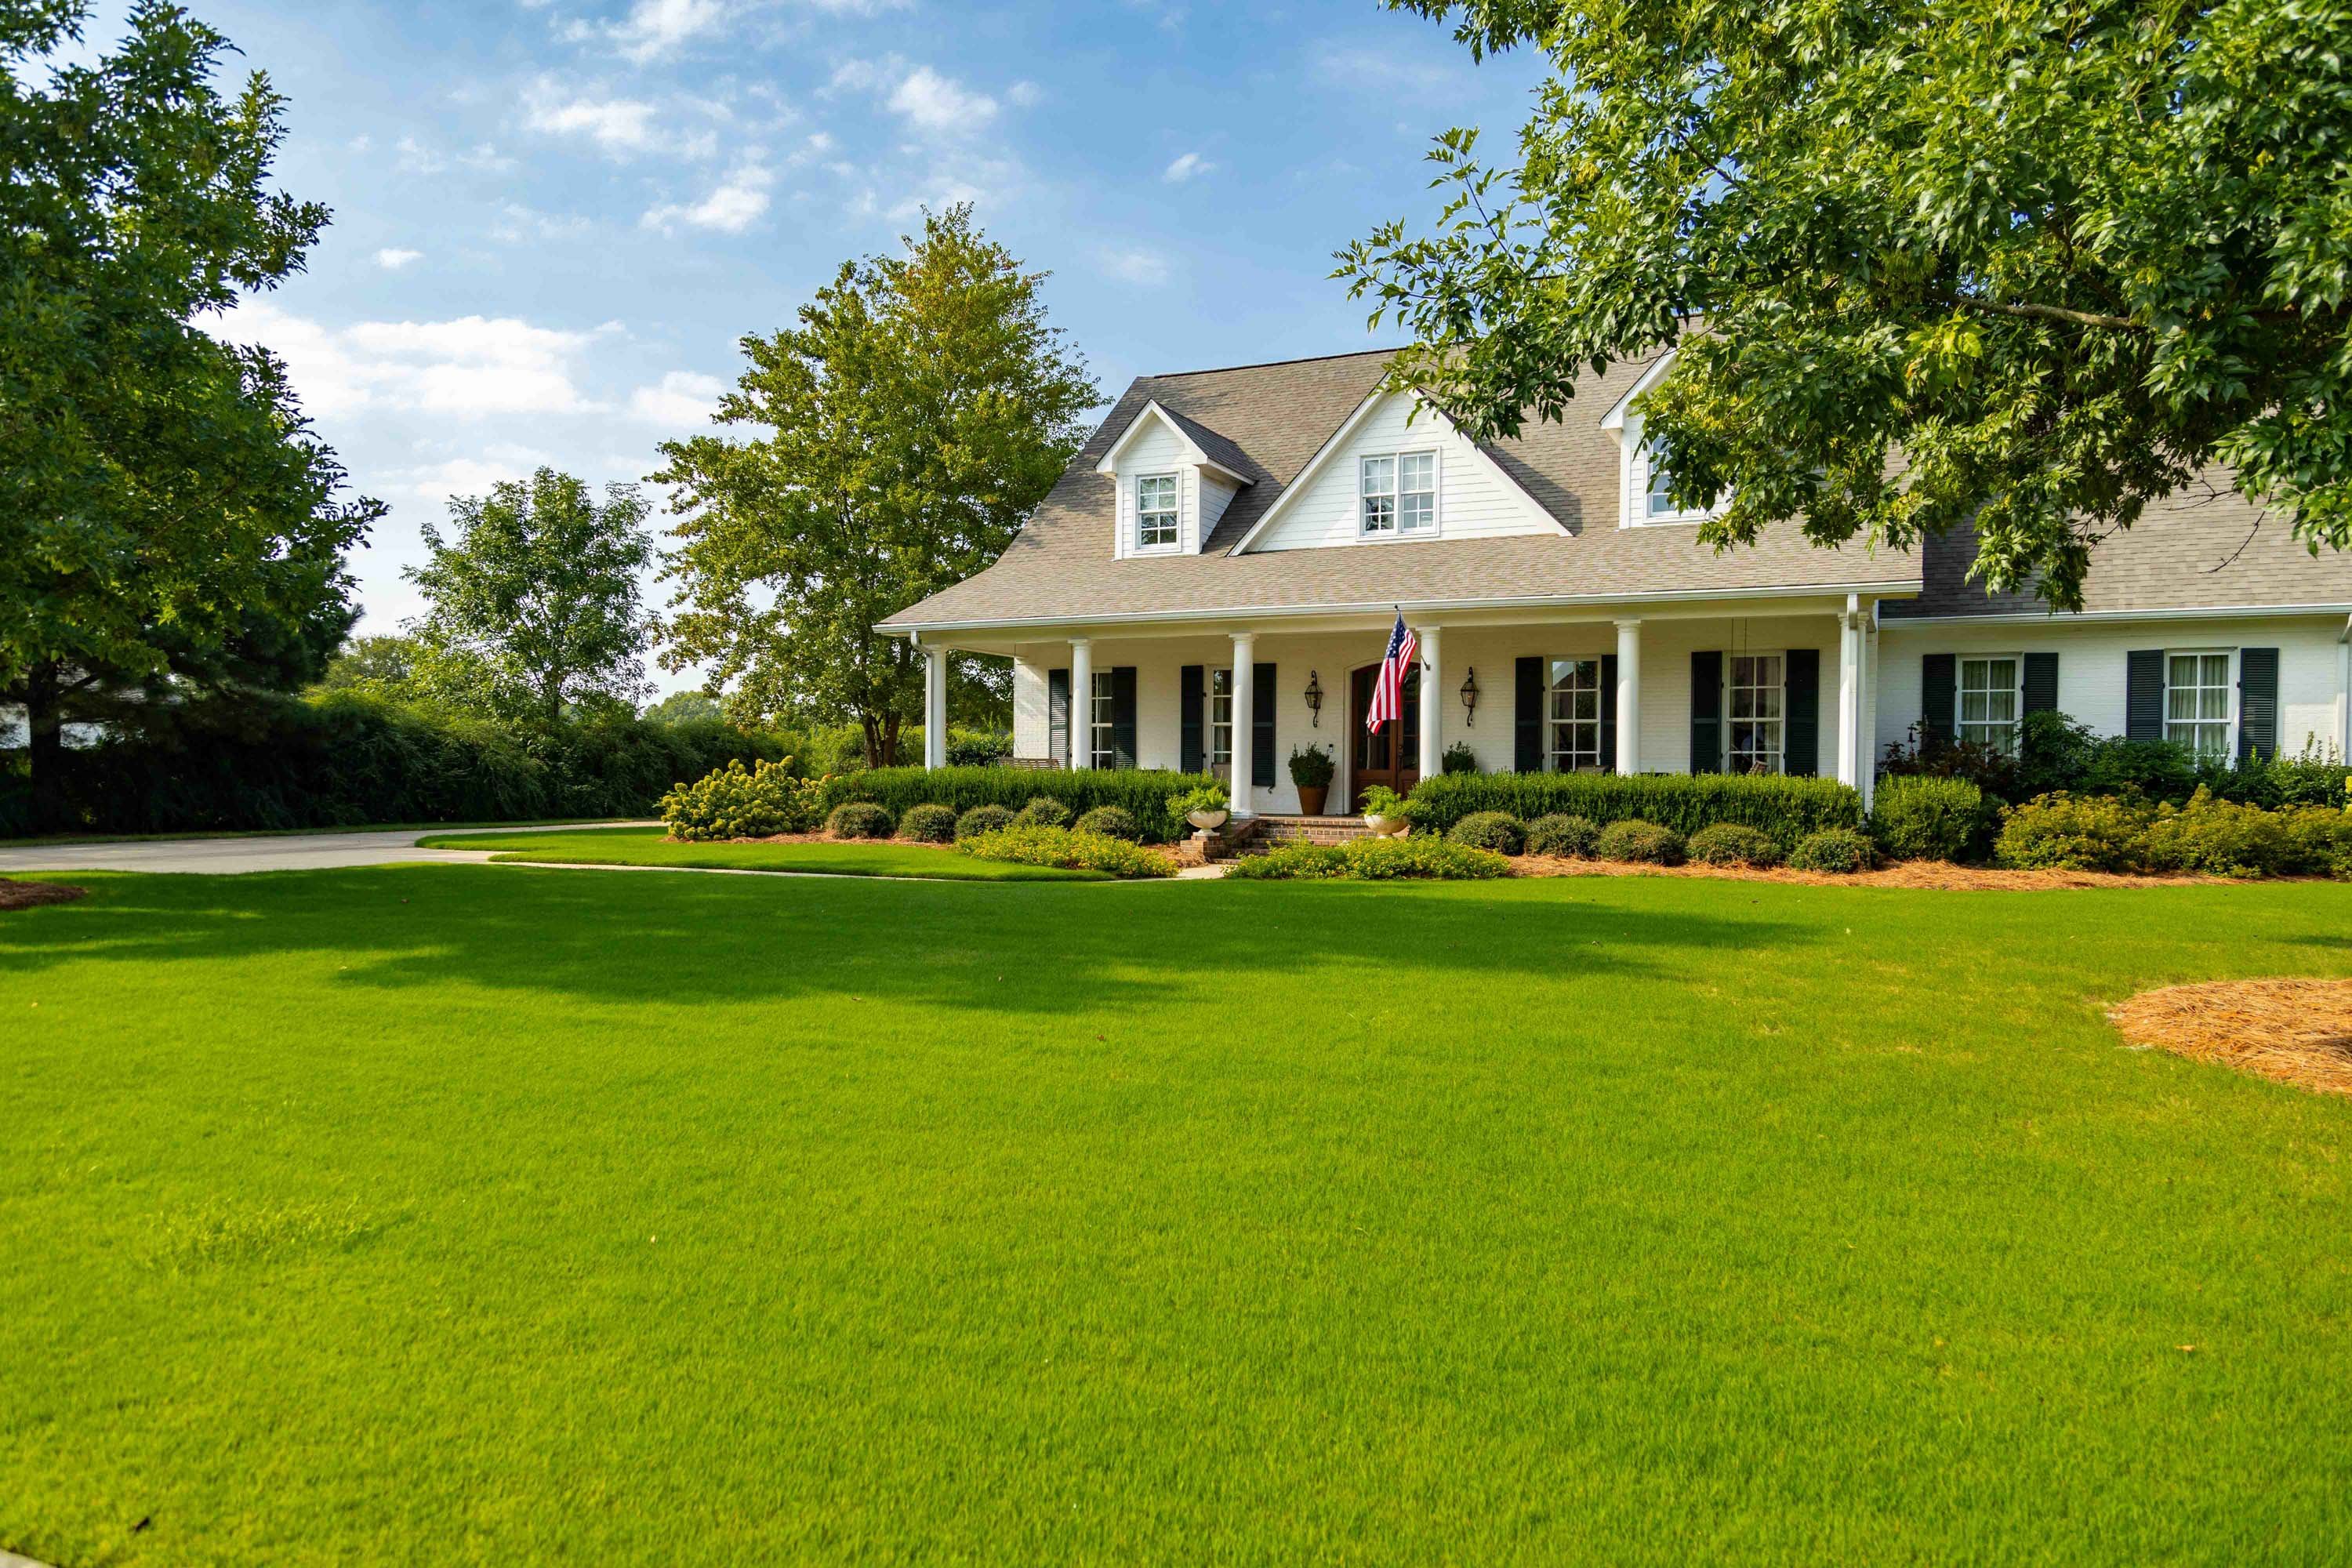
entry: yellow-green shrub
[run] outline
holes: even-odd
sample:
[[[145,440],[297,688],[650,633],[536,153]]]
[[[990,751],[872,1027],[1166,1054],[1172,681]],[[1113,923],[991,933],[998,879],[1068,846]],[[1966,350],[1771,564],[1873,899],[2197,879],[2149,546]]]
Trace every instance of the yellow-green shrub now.
[[[1157,878],[1173,875],[1173,868],[1167,859],[1138,845],[1103,835],[1059,827],[1016,825],[958,840],[956,851],[985,860],[1096,871],[1120,878]]]
[[[819,820],[824,781],[794,778],[790,757],[772,762],[762,761],[747,770],[740,760],[691,783],[677,785],[662,797],[658,806],[671,838],[689,843],[764,837],[811,830]]]

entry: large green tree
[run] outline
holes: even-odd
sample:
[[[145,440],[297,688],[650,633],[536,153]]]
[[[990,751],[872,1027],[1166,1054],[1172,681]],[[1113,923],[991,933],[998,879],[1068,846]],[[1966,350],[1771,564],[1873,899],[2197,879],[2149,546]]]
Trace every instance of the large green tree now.
[[[1904,546],[1972,516],[1979,526],[1978,575],[1991,588],[2033,582],[2053,605],[2077,605],[2090,545],[2214,463],[2315,549],[2352,544],[2352,153],[2351,0],[1390,0],[1454,25],[1473,54],[1532,46],[1552,67],[1511,162],[1486,163],[1473,130],[1447,132],[1433,153],[1446,202],[1427,233],[1391,223],[1341,253],[1339,275],[1417,336],[1396,371],[1482,437],[1562,415],[1580,371],[1685,344],[1646,410],[1684,503],[1731,498],[1702,536],[1728,546],[1791,514],[1824,545],[1861,537]]]
[[[427,601],[425,613],[404,626],[415,645],[412,686],[429,700],[507,719],[552,723],[570,707],[601,700],[634,704],[646,691],[644,658],[653,630],[642,605],[640,577],[653,561],[647,503],[635,485],[608,486],[601,505],[578,479],[541,467],[528,482],[502,481],[483,498],[453,498],[451,536],[428,524],[422,531],[429,559],[404,572]]]
[[[921,657],[904,642],[872,630],[886,616],[992,563],[1084,440],[1083,413],[1099,399],[1092,376],[1045,317],[1042,281],[975,226],[968,205],[927,216],[903,253],[849,263],[798,312],[798,325],[741,341],[750,364],[717,414],[720,425],[762,431],[741,438],[715,433],[665,444],[659,482],[672,485],[678,522],[666,574],[678,583],[663,658],[675,668],[707,660],[739,718],[858,723],[871,764],[895,762],[901,728],[920,709]],[[983,672],[966,689],[986,689]]]
[[[283,131],[283,102],[258,72],[230,98],[214,83],[228,42],[172,5],[141,0],[115,52],[80,60],[86,0],[0,0],[0,704],[21,705],[28,719],[35,823],[60,820],[64,726],[72,720],[130,720],[162,699],[192,691],[291,687],[313,677],[352,622],[343,557],[382,510],[374,501],[340,500],[344,473],[301,415],[279,364],[263,351],[220,342],[204,329],[238,299],[298,271],[329,214],[268,188]]]

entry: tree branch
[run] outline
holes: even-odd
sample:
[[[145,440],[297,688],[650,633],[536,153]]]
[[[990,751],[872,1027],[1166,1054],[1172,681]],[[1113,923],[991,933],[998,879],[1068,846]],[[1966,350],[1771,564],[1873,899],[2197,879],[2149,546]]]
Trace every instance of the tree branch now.
[[[2145,325],[2127,317],[2082,311],[2064,307],[2032,302],[2016,304],[1988,300],[1955,292],[1938,290],[1934,297],[1945,302],[1983,312],[2024,319],[2043,320],[2088,327],[2135,331],[2145,331]]]

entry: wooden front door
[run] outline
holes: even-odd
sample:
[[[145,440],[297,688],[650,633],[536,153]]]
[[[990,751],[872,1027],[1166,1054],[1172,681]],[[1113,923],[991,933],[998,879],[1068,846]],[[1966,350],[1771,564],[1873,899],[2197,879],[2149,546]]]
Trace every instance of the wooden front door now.
[[[1368,732],[1366,723],[1381,665],[1371,665],[1354,670],[1351,679],[1351,756],[1349,812],[1360,812],[1362,792],[1370,785],[1384,784],[1402,795],[1408,794],[1418,781],[1420,687],[1421,670],[1417,666],[1407,674],[1403,690],[1403,719],[1385,723],[1377,735]]]

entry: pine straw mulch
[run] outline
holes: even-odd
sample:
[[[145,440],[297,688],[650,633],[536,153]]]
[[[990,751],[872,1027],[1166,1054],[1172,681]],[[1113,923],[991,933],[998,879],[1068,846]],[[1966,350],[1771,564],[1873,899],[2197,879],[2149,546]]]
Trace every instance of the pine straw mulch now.
[[[2313,1091],[2352,1096],[2352,980],[2277,978],[2184,984],[2141,993],[2109,1009],[2106,1016],[2126,1040],[2138,1047],[2160,1048],[2192,1059],[2215,1062]]]
[[[1932,861],[1906,861],[1872,871],[1843,874],[1690,864],[1678,867],[1523,855],[1511,860],[1515,875],[1539,877],[1591,876],[1594,875],[1687,877],[1804,884],[1918,889],[2032,891],[2035,890],[2175,886],[2222,882],[2225,879],[2200,876],[2144,876],[2081,871],[2019,870],[1969,867]]]
[[[70,902],[85,897],[88,890],[83,887],[0,879],[0,911]]]

